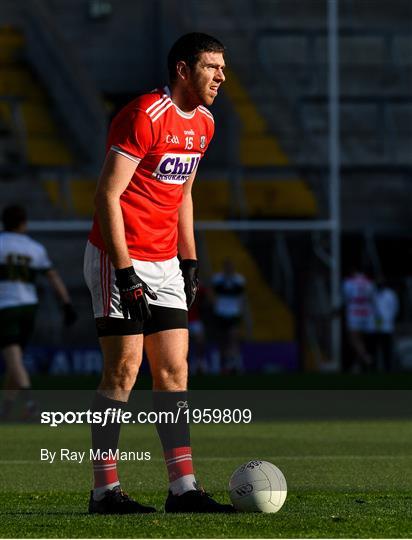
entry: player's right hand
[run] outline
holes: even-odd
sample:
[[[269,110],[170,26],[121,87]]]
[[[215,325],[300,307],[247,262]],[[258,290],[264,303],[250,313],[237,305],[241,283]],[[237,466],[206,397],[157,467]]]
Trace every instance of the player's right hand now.
[[[120,304],[124,318],[133,320],[143,322],[151,318],[151,314],[146,294],[153,300],[157,300],[157,296],[154,292],[135,272],[133,266],[115,270],[116,280],[116,286],[118,287],[120,295]]]

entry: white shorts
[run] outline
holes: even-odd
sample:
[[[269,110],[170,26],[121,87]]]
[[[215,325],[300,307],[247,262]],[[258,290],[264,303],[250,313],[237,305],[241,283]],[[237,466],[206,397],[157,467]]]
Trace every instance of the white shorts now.
[[[115,272],[107,254],[89,242],[86,247],[84,261],[84,277],[92,297],[93,310],[95,318],[107,317],[123,319],[123,315],[120,306],[119,292],[115,282]],[[187,311],[186,297],[184,290],[184,280],[180,268],[178,258],[175,257],[169,260],[158,262],[131,260],[137,275],[157,294],[157,300],[153,300],[147,297],[148,303],[152,305],[169,308],[175,308]]]

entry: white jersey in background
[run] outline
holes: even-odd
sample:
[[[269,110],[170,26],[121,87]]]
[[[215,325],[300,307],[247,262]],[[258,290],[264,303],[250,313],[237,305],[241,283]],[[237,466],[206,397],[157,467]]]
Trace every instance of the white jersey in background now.
[[[343,295],[346,308],[346,319],[347,329],[352,330],[366,332],[373,332],[375,328],[375,307],[374,303],[375,291],[375,287],[371,280],[362,274],[357,274],[344,280],[343,289]]]
[[[39,243],[35,241],[25,234],[10,232],[0,232],[0,309],[25,305],[38,304],[38,298],[35,285],[36,273],[40,271],[46,271],[50,269],[52,265],[45,248]]]
[[[392,333],[395,328],[395,322],[399,309],[399,302],[396,294],[391,288],[385,288],[377,290],[375,297],[376,321],[376,331],[386,333]]]
[[[214,311],[217,316],[226,318],[239,317],[243,316],[244,306],[244,295],[246,282],[243,276],[239,274],[226,275],[225,273],[218,273],[213,276],[212,280],[212,284],[215,294],[215,300]]]

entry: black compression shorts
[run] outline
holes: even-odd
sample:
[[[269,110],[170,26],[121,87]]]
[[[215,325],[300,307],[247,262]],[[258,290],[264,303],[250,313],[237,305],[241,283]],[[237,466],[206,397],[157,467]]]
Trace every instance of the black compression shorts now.
[[[188,329],[188,314],[186,310],[181,309],[158,306],[151,304],[150,308],[152,315],[150,320],[146,321],[144,325],[137,321],[133,321],[129,319],[109,317],[100,317],[95,319],[97,331],[99,337],[120,335],[129,335],[144,334],[145,336],[166,330],[183,328]]]

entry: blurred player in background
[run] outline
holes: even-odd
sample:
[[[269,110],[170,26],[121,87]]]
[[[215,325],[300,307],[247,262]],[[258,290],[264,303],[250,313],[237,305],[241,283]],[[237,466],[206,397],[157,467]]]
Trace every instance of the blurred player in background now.
[[[343,299],[345,310],[345,323],[353,356],[350,363],[352,371],[357,372],[364,370],[370,370],[374,364],[373,351],[373,337],[375,330],[375,286],[371,279],[363,272],[354,266],[351,272],[350,276],[344,280],[343,287]]]
[[[193,304],[198,285],[198,269],[193,222],[192,186],[198,166],[213,136],[214,130],[213,116],[206,107],[212,104],[224,79],[224,47],[218,40],[205,34],[192,33],[181,37],[170,50],[168,60],[170,85],[139,96],[118,113],[110,126],[106,157],[95,196],[96,214],[85,255],[85,278],[91,292],[98,335],[104,358],[103,376],[93,404],[93,410],[124,409],[134,386],[142,358],[143,341],[152,373],[155,411],[177,411],[179,407],[187,407],[188,308]],[[169,476],[169,492],[165,505],[166,512],[231,512],[234,507],[217,503],[196,484],[192,462],[189,426],[182,416],[180,423],[159,423],[157,427]],[[115,459],[94,461],[94,488],[90,494],[89,513],[145,513],[155,511],[152,507],[144,506],[133,500],[120,488]],[[92,423],[92,449],[116,451],[121,425],[113,424],[104,427]]]
[[[53,267],[45,248],[26,234],[27,226],[26,210],[18,205],[12,205],[5,208],[2,214],[3,230],[0,234],[0,346],[5,368],[5,380],[1,413],[1,419],[6,420],[10,417],[14,403],[21,392],[24,403],[23,417],[27,419],[36,414],[36,406],[32,395],[30,378],[23,362],[23,352],[32,334],[38,302],[35,281],[37,273],[44,273],[62,304],[65,325],[72,325],[77,317],[72,305],[68,291],[58,273]]]
[[[236,272],[233,263],[230,259],[226,259],[223,263],[223,270],[212,277],[212,286],[214,297],[214,314],[219,346],[221,367],[222,373],[239,373],[243,371],[243,362],[240,347],[240,343],[241,325],[245,315],[246,303],[245,291],[246,285],[245,278],[240,274]]]
[[[375,302],[375,341],[377,360],[381,359],[383,369],[388,372],[393,371],[393,355],[395,324],[397,316],[399,312],[399,301],[396,292],[389,286],[384,278],[380,277],[376,283]]]

